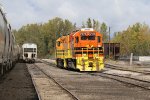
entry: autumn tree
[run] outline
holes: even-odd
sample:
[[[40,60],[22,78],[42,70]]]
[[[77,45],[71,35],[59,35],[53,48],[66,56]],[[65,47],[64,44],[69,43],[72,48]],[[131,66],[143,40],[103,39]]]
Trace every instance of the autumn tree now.
[[[46,23],[40,24],[29,24],[20,28],[19,30],[15,30],[13,31],[15,35],[17,42],[20,46],[24,43],[27,42],[33,42],[37,44],[38,46],[38,56],[43,57],[48,54],[52,55],[53,53],[54,55],[55,43],[56,39],[60,37],[62,35],[66,35],[73,31],[74,27],[75,27],[73,23],[66,19],[64,20],[58,17],[55,18],[50,20]]]
[[[103,33],[103,40],[104,42],[108,42],[108,29],[106,23],[103,22],[102,24],[97,20],[93,19],[93,20],[90,18],[88,18],[85,25],[85,22],[82,22],[82,28],[92,28],[97,31],[101,33],[102,35]]]
[[[86,23],[87,27],[88,28],[92,28],[93,27],[92,22],[90,18],[89,17]]]
[[[101,24],[100,31],[103,35],[103,40],[104,42],[108,42],[108,35],[106,22],[105,24],[104,22]]]
[[[116,32],[114,39],[113,37],[113,42],[117,42],[121,43],[121,55],[130,55],[130,53],[135,53],[133,54],[138,56],[142,55],[140,56],[146,55],[144,56],[149,55],[150,55],[150,28],[147,26],[149,25],[137,23],[132,26],[129,26],[127,29],[127,30],[117,33]]]

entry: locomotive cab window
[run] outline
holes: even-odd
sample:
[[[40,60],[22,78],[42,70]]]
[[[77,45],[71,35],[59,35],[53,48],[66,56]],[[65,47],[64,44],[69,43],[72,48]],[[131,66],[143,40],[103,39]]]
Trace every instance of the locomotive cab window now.
[[[95,40],[95,34],[96,33],[92,32],[90,34],[89,32],[88,39],[89,40]]]
[[[60,46],[60,41],[58,41],[57,44],[57,46]]]
[[[88,40],[95,40],[95,36],[88,36]]]
[[[99,44],[101,41],[100,36],[96,37],[99,39],[97,40]]]
[[[86,33],[81,33],[81,40],[87,40],[88,36],[87,38]]]
[[[36,52],[36,48],[24,48],[24,52]]]
[[[81,40],[87,40],[88,37],[86,36],[81,36]]]

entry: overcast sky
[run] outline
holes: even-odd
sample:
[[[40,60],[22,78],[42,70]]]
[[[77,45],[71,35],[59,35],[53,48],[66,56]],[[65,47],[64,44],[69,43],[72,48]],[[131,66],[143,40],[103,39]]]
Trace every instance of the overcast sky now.
[[[42,23],[47,21],[55,17],[59,17],[68,19],[73,22],[76,22],[78,26],[81,26],[83,20],[84,21],[89,17],[101,21],[99,22],[104,22],[111,27],[112,32],[119,31],[126,29],[129,25],[132,25],[137,22],[145,23],[149,25],[150,25],[150,0],[0,0],[0,2],[3,6],[6,13],[7,13],[7,17],[9,21],[12,26],[12,28],[17,29],[24,25],[28,24],[29,23]]]

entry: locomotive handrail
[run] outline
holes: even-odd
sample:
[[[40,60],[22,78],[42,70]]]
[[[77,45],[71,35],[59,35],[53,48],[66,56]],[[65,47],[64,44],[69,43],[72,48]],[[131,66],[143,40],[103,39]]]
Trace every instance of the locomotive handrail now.
[[[83,47],[82,49],[82,58],[83,56]]]
[[[88,47],[87,49],[87,56],[88,54]]]
[[[100,52],[104,50],[88,50],[88,52],[94,52],[94,53],[99,51]],[[87,52],[87,50],[74,50],[74,52]]]
[[[93,56],[94,54],[94,47],[93,49]]]
[[[98,49],[98,57],[99,55],[99,47]]]

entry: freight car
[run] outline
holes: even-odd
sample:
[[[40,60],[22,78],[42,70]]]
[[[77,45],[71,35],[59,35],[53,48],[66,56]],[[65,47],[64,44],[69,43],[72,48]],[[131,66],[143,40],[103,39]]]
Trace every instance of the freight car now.
[[[37,57],[37,45],[34,43],[24,43],[22,46],[23,53],[22,57],[23,55],[23,59],[25,62],[34,63]]]
[[[64,36],[61,37],[56,40],[56,63],[58,67],[72,69],[76,69],[80,71],[99,71],[103,69],[104,67],[104,58],[103,49],[102,38],[102,34],[96,31],[91,28],[83,28],[83,29],[73,32],[70,35]]]
[[[11,31],[11,27],[7,20],[5,15],[1,7],[0,8],[0,76],[5,74],[5,72],[6,72],[12,68],[15,63],[17,59],[15,59],[15,56],[17,56],[17,52],[13,52],[15,51],[15,38],[12,32]]]

